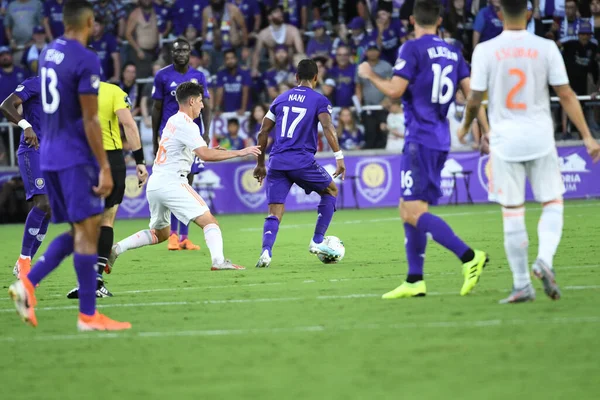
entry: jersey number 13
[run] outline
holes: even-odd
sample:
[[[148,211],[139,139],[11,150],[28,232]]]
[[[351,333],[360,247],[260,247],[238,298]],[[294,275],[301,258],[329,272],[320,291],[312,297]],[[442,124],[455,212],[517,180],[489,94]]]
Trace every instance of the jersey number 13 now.
[[[52,114],[56,112],[59,106],[60,102],[60,95],[57,89],[58,80],[56,72],[54,69],[45,67],[41,69],[41,94],[42,106],[44,113],[48,114]],[[48,93],[51,97],[51,102],[48,102]]]

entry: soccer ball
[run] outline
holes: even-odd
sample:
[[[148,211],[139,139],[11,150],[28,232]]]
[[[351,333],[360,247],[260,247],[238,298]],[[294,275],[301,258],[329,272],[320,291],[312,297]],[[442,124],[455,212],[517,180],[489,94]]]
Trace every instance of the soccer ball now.
[[[343,243],[338,237],[332,236],[325,236],[324,239],[325,244],[331,248],[337,251],[341,254],[340,257],[335,258],[326,256],[319,253],[317,256],[322,263],[327,264],[333,264],[337,263],[343,259],[345,254],[345,248]]]

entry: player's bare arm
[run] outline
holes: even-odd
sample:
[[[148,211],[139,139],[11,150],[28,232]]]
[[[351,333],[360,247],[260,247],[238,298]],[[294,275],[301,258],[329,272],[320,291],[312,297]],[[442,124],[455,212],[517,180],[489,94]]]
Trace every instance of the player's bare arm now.
[[[99,196],[104,198],[110,195],[114,185],[111,174],[110,166],[103,145],[101,128],[98,117],[98,100],[96,94],[79,94],[79,101],[81,105],[84,128],[88,143],[98,163],[100,170],[99,181],[98,186],[93,188],[94,192]]]
[[[392,79],[385,79],[376,74],[369,63],[365,61],[358,66],[358,75],[363,78],[368,80],[380,91],[386,96],[392,99],[398,99],[403,95],[408,85],[408,80],[398,76],[393,76]]]
[[[567,114],[569,118],[575,125],[577,129],[580,133],[587,149],[594,162],[600,161],[600,146],[592,136],[586,121],[579,101],[576,95],[568,84],[567,85],[553,86],[553,88],[560,100],[561,105]]]
[[[10,122],[16,124],[24,130],[24,137],[29,146],[39,149],[39,141],[37,135],[32,128],[28,121],[25,120],[19,112],[18,109],[22,102],[21,98],[20,98],[12,92],[2,103],[0,106],[0,110]]]
[[[275,126],[275,122],[269,118],[264,117],[261,127],[258,134],[257,141],[258,145],[262,151],[257,160],[257,165],[254,171],[254,176],[258,181],[261,185],[266,175],[267,171],[265,165],[265,151],[268,145],[269,135],[272,130]]]
[[[199,157],[202,161],[221,161],[240,157],[244,157],[250,155],[257,156],[261,155],[260,146],[250,146],[240,150],[236,150],[210,149],[207,147],[201,147],[194,150],[195,155]]]
[[[148,173],[145,164],[143,149],[142,148],[140,136],[137,124],[133,118],[130,109],[124,108],[115,112],[121,124],[123,125],[124,131],[127,141],[130,145],[133,152],[136,163],[136,173],[140,187],[146,184],[148,177]]]
[[[340,150],[337,136],[335,128],[332,121],[331,115],[328,113],[321,113],[318,117],[323,129],[323,132],[326,138],[329,145],[333,151],[336,159],[336,170],[332,177],[337,178],[339,175],[343,181],[345,177],[346,168],[342,153]]]
[[[151,117],[152,121],[152,129],[153,135],[152,139],[153,145],[153,151],[156,156],[159,146],[160,134],[159,130],[160,128],[162,115],[163,105],[163,100],[154,100]]]
[[[465,108],[465,119],[457,134],[458,139],[462,142],[472,123],[478,115],[482,113],[485,114],[485,110],[481,106],[485,93],[481,91],[470,90],[467,99],[467,104]],[[483,134],[481,139],[482,151],[487,152],[487,135]],[[489,131],[489,127],[487,131],[484,127],[484,133]],[[483,116],[486,120],[487,123],[487,118]]]
[[[203,96],[202,103],[203,101],[203,108],[201,111],[204,130],[203,138],[207,144],[209,142],[209,136],[211,121],[211,116],[212,112],[209,98]]]

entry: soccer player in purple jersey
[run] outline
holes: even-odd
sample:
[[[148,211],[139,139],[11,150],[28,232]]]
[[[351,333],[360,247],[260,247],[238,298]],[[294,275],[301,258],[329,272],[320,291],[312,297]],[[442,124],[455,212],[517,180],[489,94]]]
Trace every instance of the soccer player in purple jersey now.
[[[100,85],[100,65],[97,56],[85,47],[91,34],[94,20],[93,6],[87,1],[75,0],[65,2],[63,10],[65,34],[48,45],[40,57],[40,94],[42,109],[39,129],[44,133],[44,142],[40,154],[40,165],[47,189],[53,223],[70,223],[73,228],[52,241],[44,255],[37,262],[28,274],[20,273],[20,280],[10,286],[9,293],[14,301],[18,313],[26,323],[37,326],[37,321],[34,310],[36,304],[35,287],[67,257],[72,254],[79,285],[79,315],[77,326],[79,331],[102,330],[121,330],[131,328],[131,324],[112,320],[96,311],[96,275],[97,247],[100,219],[104,206],[104,198],[110,195],[113,185],[109,163],[103,147],[101,129],[98,119],[98,89]]]
[[[39,122],[41,109],[40,98],[40,82],[39,77],[32,77],[22,82],[0,105],[0,109],[10,122],[14,123],[23,129],[17,154],[20,172],[25,188],[27,201],[31,201],[33,205],[26,220],[22,243],[21,254],[14,267],[13,273],[18,279],[21,269],[26,273],[31,269],[31,262],[43,240],[48,228],[50,216],[50,207],[46,193],[45,184],[40,168],[39,151],[40,142],[42,138]],[[22,116],[18,111],[18,107],[22,105],[23,109]]]
[[[259,155],[254,175],[261,185],[266,178],[269,214],[264,223],[262,253],[255,267],[269,267],[272,257],[272,250],[284,211],[284,202],[294,182],[307,193],[316,192],[322,196],[318,208],[318,216],[314,235],[309,245],[309,252],[335,258],[341,255],[324,242],[324,236],[335,212],[336,197],[338,190],[330,174],[317,163],[314,157],[317,150],[318,125],[320,121],[325,136],[334,153],[337,167],[333,177],[345,178],[345,165],[342,151],[340,151],[335,129],[331,118],[332,106],[327,98],[313,90],[317,83],[318,67],[314,60],[304,59],[298,65],[296,77],[298,86],[282,94],[275,99],[263,121],[258,137],[258,143],[262,149],[266,148],[270,132],[275,128],[274,143],[270,153],[268,173],[265,164],[264,152]]]
[[[181,37],[173,42],[172,52],[173,64],[162,69],[156,74],[152,94],[154,105],[152,111],[152,126],[153,132],[154,154],[158,152],[160,136],[169,118],[177,113],[179,109],[175,96],[177,86],[181,83],[189,81],[202,85],[205,91],[203,97],[203,106],[201,117],[194,120],[199,127],[204,140],[209,144],[209,133],[211,112],[209,99],[208,84],[203,73],[189,66],[191,47],[189,42]],[[173,213],[171,217],[171,231],[168,242],[168,250],[199,250],[200,246],[194,244],[188,237],[188,225],[178,220]],[[196,157],[187,181],[192,185],[193,175],[198,174],[203,168],[202,161]]]
[[[368,63],[360,64],[358,74],[371,81],[382,93],[391,98],[402,98],[406,121],[405,145],[401,161],[401,190],[400,213],[404,222],[406,255],[408,263],[408,275],[406,281],[394,290],[383,295],[384,299],[420,296],[426,296],[426,287],[423,278],[423,267],[428,234],[437,242],[451,251],[461,260],[463,267],[464,283],[459,294],[466,295],[474,288],[488,260],[486,252],[471,249],[457,236],[446,222],[429,212],[429,205],[436,205],[442,194],[440,189],[441,173],[450,148],[450,133],[446,114],[458,88],[468,95],[470,88],[469,70],[463,56],[435,34],[441,22],[440,14],[442,6],[438,0],[416,0],[410,22],[414,25],[416,39],[406,42],[400,49],[391,81],[381,78],[374,73]]]

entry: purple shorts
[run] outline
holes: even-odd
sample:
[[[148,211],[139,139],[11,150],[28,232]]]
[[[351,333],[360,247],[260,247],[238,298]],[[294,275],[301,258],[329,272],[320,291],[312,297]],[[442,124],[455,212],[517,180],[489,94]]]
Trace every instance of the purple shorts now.
[[[38,151],[32,149],[18,153],[18,161],[20,173],[24,184],[24,188],[26,192],[26,198],[29,202],[35,195],[46,195],[46,187],[45,180],[42,175],[40,168],[39,158],[40,156]]]
[[[95,195],[92,188],[98,184],[98,167],[93,165],[79,165],[59,171],[43,171],[43,175],[46,182],[47,190],[52,213],[52,222],[57,223],[77,223],[96,215],[102,214],[104,210],[104,200]]]
[[[433,205],[437,205],[439,198],[443,195],[440,187],[441,181],[441,173],[449,152],[430,149],[418,143],[409,142],[405,144],[403,153],[401,157],[401,198],[406,201],[421,200]]]
[[[326,189],[332,181],[332,176],[315,161],[310,166],[295,170],[279,170],[269,169],[266,177],[267,187],[266,186],[268,204],[284,204],[291,187],[294,183],[305,190],[306,194],[310,194],[312,191],[319,193]]]

